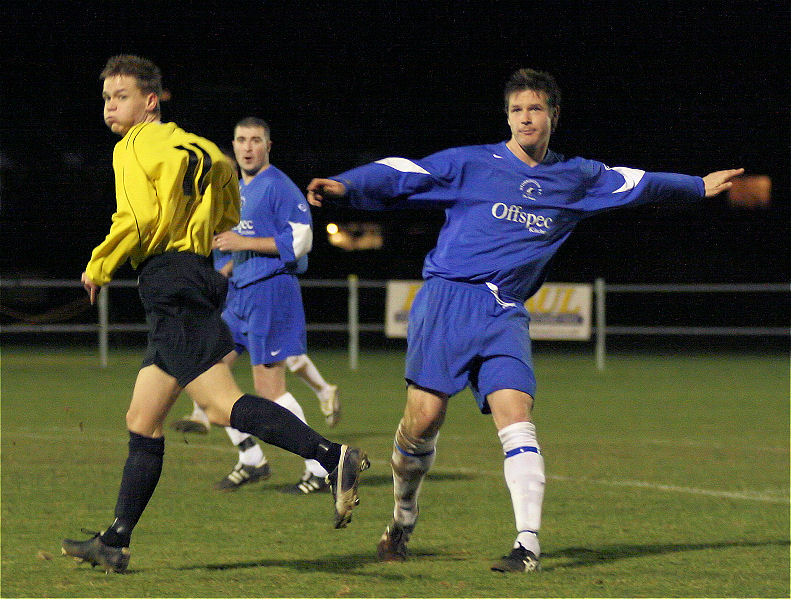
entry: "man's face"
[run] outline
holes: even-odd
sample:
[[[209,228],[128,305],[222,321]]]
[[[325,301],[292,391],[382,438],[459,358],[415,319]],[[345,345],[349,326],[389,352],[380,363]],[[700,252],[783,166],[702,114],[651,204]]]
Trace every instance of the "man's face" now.
[[[253,176],[269,165],[269,155],[272,143],[263,127],[237,127],[234,132],[233,149],[237,162],[244,175]]]
[[[510,96],[507,112],[507,119],[512,135],[512,139],[518,143],[522,148],[527,149],[546,147],[549,143],[553,127],[557,121],[558,112],[550,109],[545,92],[537,92],[533,90],[528,89],[516,92]]]
[[[158,99],[155,93],[144,94],[139,88],[135,76],[117,75],[106,78],[103,85],[104,113],[104,121],[114,133],[123,136],[134,126],[142,122],[149,120],[157,106]]]

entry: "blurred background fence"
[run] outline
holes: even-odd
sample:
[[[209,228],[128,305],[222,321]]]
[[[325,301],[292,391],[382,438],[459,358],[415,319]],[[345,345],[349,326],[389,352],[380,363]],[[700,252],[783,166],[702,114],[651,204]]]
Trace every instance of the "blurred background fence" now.
[[[781,338],[790,336],[790,285],[786,283],[742,284],[609,284],[599,277],[594,283],[593,308],[594,359],[600,371],[605,368],[608,336],[635,336],[651,338],[656,336]],[[101,289],[95,311],[90,306],[79,281],[59,279],[0,279],[2,322],[0,332],[4,340],[26,334],[34,339],[37,335],[95,334],[100,366],[107,366],[111,333],[144,334],[147,329],[137,298],[132,297],[138,283],[133,280],[117,280]],[[387,280],[360,280],[355,274],[345,279],[305,279],[300,281],[305,301],[309,332],[342,334],[347,350],[350,369],[357,369],[361,334],[372,333],[385,340],[385,295]]]

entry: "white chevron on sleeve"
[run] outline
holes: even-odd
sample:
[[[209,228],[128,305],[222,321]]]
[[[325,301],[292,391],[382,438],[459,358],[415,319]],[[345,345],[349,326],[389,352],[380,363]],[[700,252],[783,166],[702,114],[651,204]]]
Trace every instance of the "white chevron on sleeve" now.
[[[288,221],[292,229],[293,249],[296,259],[298,259],[309,252],[312,247],[312,229],[310,225],[302,223]]]
[[[407,159],[399,157],[389,157],[376,161],[376,163],[385,165],[401,172],[412,173],[428,174],[430,173],[415,163]]]
[[[607,169],[616,171],[624,177],[625,183],[619,188],[613,191],[614,194],[620,192],[632,190],[640,181],[643,177],[645,173],[643,170],[625,167],[606,167]]]

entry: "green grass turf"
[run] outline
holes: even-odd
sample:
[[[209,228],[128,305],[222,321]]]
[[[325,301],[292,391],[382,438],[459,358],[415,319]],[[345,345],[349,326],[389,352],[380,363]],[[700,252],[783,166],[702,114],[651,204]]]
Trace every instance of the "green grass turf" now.
[[[273,478],[226,495],[210,487],[234,465],[236,453],[219,427],[206,436],[167,433],[165,464],[160,483],[134,534],[129,573],[112,576],[60,556],[60,538],[80,536],[80,527],[100,529],[110,522],[127,445],[124,417],[141,354],[140,350],[111,352],[109,369],[98,369],[94,350],[4,347],[2,361],[2,597],[790,597],[789,356],[728,354],[609,356],[607,372],[597,373],[591,355],[536,350],[536,369],[540,384],[535,415],[548,473],[542,534],[544,572],[533,575],[491,573],[489,563],[507,551],[514,538],[513,513],[502,475],[502,453],[490,418],[479,415],[468,391],[453,399],[439,441],[437,461],[421,496],[422,517],[410,545],[411,559],[405,564],[378,564],[373,550],[393,508],[389,459],[392,437],[403,408],[402,353],[363,350],[358,372],[349,371],[344,352],[313,349],[312,357],[328,379],[339,384],[344,402],[344,420],[332,431],[323,424],[315,398],[304,384],[290,376],[290,388],[302,403],[309,421],[328,437],[365,447],[373,461],[360,486],[361,503],[348,529],[334,531],[330,496],[293,497],[278,493],[278,487],[295,482],[302,471],[301,459],[273,447],[265,449],[273,467]],[[242,388],[253,389],[244,359],[236,368]],[[188,413],[189,399],[182,397],[169,419]]]

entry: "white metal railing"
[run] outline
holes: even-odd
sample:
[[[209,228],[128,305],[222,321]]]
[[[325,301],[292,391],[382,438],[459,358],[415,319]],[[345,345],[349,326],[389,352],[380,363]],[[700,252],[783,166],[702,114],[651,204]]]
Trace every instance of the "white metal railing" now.
[[[605,363],[607,335],[753,336],[790,336],[790,327],[726,327],[634,326],[606,325],[606,298],[608,293],[790,293],[790,284],[607,284],[600,277],[594,284],[595,319],[595,358],[598,370],[604,369]],[[359,289],[364,288],[386,288],[386,282],[377,280],[361,280],[355,275],[350,275],[345,279],[300,279],[302,288],[347,288],[347,321],[306,324],[307,331],[346,332],[348,337],[348,358],[350,369],[357,370],[359,357],[359,337],[361,332],[384,332],[384,323],[359,323]],[[1,333],[96,333],[98,337],[100,363],[102,367],[107,366],[109,332],[146,332],[146,323],[109,323],[109,298],[111,288],[137,287],[135,280],[116,280],[101,289],[97,301],[97,323],[71,324],[14,324],[0,326]],[[0,288],[46,288],[83,287],[79,281],[58,279],[0,279]]]
[[[604,279],[598,278],[595,282],[594,290],[595,296],[595,358],[598,370],[605,370],[606,334],[625,335],[735,336],[790,336],[790,327],[757,327],[743,326],[739,327],[695,326],[614,326],[606,324],[606,296],[608,292],[615,293],[765,293],[790,292],[790,284],[782,284],[606,284]]]
[[[67,324],[13,324],[0,326],[0,333],[14,334],[61,333],[96,333],[98,337],[99,356],[101,366],[106,367],[108,363],[109,334],[113,332],[145,332],[149,329],[145,323],[109,323],[110,289],[115,288],[137,288],[136,280],[115,280],[101,288],[97,297],[97,323]],[[359,288],[386,288],[386,282],[374,280],[361,280],[355,275],[350,275],[345,279],[300,279],[301,287],[336,288],[346,288],[348,293],[347,312],[347,322],[307,323],[306,327],[307,331],[338,332],[348,332],[349,367],[354,370],[358,368],[359,352],[359,336],[361,332],[384,332],[384,323],[359,323]],[[0,279],[0,288],[82,288],[81,282],[70,279],[23,279]]]

